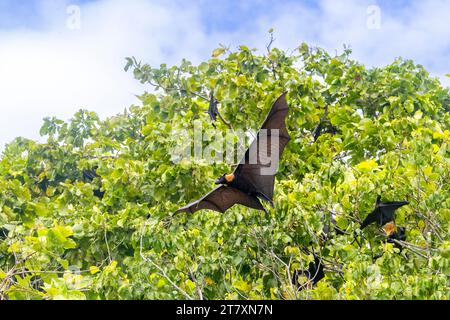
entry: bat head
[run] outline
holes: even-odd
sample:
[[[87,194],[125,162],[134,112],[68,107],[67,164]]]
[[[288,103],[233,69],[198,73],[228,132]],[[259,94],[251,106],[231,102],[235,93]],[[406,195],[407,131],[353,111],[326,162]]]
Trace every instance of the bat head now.
[[[232,174],[225,174],[216,179],[215,184],[227,184],[231,183],[234,179],[234,174],[230,173]]]

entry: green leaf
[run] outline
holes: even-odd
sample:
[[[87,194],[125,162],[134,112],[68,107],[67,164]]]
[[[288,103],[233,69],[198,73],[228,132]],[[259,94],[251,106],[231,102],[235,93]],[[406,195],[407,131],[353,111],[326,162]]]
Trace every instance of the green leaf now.
[[[221,55],[225,52],[225,49],[221,47],[219,48],[214,49],[212,53],[212,57],[216,58],[217,57]]]

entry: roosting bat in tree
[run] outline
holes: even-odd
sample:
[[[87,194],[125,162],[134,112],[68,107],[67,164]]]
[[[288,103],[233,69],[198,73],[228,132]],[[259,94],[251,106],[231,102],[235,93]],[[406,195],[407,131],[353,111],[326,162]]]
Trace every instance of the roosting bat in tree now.
[[[401,252],[402,248],[402,245],[395,241],[393,240],[404,241],[406,240],[406,229],[407,228],[399,226],[401,227],[396,228],[396,230],[388,236],[388,238],[387,242],[392,243],[393,243],[396,248],[400,249]]]
[[[217,106],[218,102],[214,97],[212,93],[211,94],[209,103],[209,107],[207,112],[213,122],[215,122],[217,118],[218,113],[218,109]]]
[[[7,238],[9,233],[9,230],[3,227],[0,227],[0,240],[3,240]]]
[[[96,178],[101,177],[97,174],[96,169],[98,168],[97,166],[92,169],[89,169],[83,170],[83,177],[85,181],[90,182],[91,182]],[[98,188],[95,188],[93,191],[94,196],[98,197],[98,198],[102,199],[105,193]]]
[[[299,290],[302,290],[305,286],[309,289],[319,281],[325,277],[323,264],[318,256],[314,256],[314,262],[310,262],[309,267],[308,265],[308,270],[295,270],[292,279],[292,283],[297,286]],[[298,280],[299,276],[306,276],[308,280],[305,284],[300,284]]]
[[[406,239],[406,228],[401,226],[397,227],[393,221],[388,223],[383,226],[383,229],[387,237],[387,242],[389,243],[393,243],[394,247],[399,249],[401,253],[403,246],[403,245],[396,241],[405,241]],[[377,255],[373,258],[374,261],[379,258],[384,254],[382,253]]]
[[[175,213],[185,212],[192,213],[202,209],[208,209],[217,211],[223,213],[235,204],[240,204],[252,208],[265,211],[265,210],[259,199],[267,200],[273,207],[273,193],[275,176],[278,166],[279,159],[284,149],[290,138],[286,128],[285,120],[288,110],[288,106],[285,97],[287,93],[283,93],[275,102],[272,106],[270,111],[255,139],[245,153],[245,155],[239,164],[233,172],[229,174],[225,174],[218,178],[214,183],[222,185],[213,190],[202,198],[179,209]]]
[[[405,201],[381,202],[381,196],[378,196],[375,208],[365,219],[361,225],[360,230],[364,229],[368,225],[374,222],[377,222],[378,226],[383,226],[390,222],[394,222],[394,212],[399,208],[405,205],[409,204],[409,202]]]

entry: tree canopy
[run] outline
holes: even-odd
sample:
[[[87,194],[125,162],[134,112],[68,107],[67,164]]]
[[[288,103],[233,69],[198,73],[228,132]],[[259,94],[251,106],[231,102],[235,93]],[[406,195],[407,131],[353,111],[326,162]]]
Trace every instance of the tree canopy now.
[[[81,110],[68,122],[52,117],[46,118],[40,132],[46,139],[45,144],[19,137],[7,145],[0,159],[0,299],[390,299],[448,299],[450,267],[450,93],[420,65],[400,58],[383,67],[369,68],[351,59],[350,49],[335,55],[303,43],[295,51],[287,52],[270,46],[261,53],[242,45],[234,51],[222,46],[214,50],[210,59],[195,65],[185,59],[177,66],[161,65],[157,68],[128,57],[125,69],[133,72],[136,79],[148,85],[149,91],[139,96],[141,105],[129,107],[121,114],[102,120],[93,111]],[[286,90],[289,109],[287,124],[291,139],[282,156],[275,186],[274,206],[266,213],[235,205],[224,214],[206,210],[192,214],[171,215],[176,209],[202,196],[212,188],[216,177],[231,170],[229,164],[224,162],[209,163],[203,159],[173,159],[173,152],[182,143],[190,144],[196,122],[203,128],[203,146],[219,150],[221,146],[213,144],[217,136],[258,129],[274,100]],[[396,224],[406,229],[406,240],[393,242],[374,224],[360,231],[360,223],[373,209],[379,194],[384,201],[406,200],[410,203],[396,211]],[[295,285],[292,280],[297,270],[306,270],[317,255],[323,263],[325,277],[312,286],[301,286],[308,278],[300,276]],[[213,100],[218,112],[215,122],[207,112]]]

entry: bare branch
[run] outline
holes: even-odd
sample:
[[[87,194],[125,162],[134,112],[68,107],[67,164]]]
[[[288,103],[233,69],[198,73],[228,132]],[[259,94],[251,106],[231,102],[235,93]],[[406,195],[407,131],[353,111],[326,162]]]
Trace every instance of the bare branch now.
[[[140,255],[143,260],[152,264],[160,273],[160,275],[164,277],[171,285],[188,299],[190,300],[194,300],[194,298],[192,297],[177,285],[172,281],[163,268],[162,268],[149,258],[145,257],[142,250],[143,246],[142,245],[143,239],[143,235],[141,235],[140,240]]]

